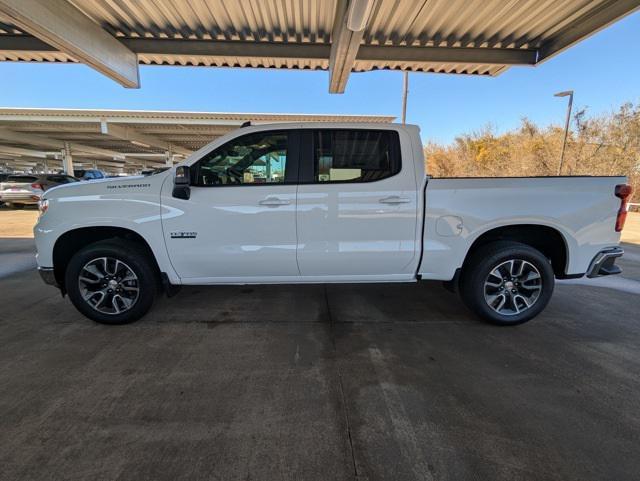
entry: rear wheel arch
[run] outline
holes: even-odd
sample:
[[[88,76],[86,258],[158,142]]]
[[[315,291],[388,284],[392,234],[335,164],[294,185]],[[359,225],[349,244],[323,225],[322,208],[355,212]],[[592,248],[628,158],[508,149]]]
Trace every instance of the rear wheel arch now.
[[[555,277],[562,278],[566,276],[569,258],[569,250],[565,236],[558,230],[550,226],[539,224],[515,224],[493,228],[483,233],[474,241],[467,252],[462,267],[463,271],[465,265],[478,249],[490,243],[498,241],[513,241],[527,245],[539,251],[551,261]]]
[[[53,263],[55,278],[62,291],[66,293],[65,280],[65,275],[66,269],[72,257],[83,248],[91,244],[102,241],[118,239],[119,240],[133,243],[138,246],[151,261],[159,277],[160,269],[156,258],[148,242],[141,235],[134,231],[126,228],[118,227],[94,226],[74,229],[66,232],[59,237],[54,244],[53,253]]]

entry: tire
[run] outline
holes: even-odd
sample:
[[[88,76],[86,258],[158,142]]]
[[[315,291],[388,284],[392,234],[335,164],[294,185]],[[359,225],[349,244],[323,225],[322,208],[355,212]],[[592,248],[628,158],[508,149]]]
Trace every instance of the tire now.
[[[554,287],[554,272],[550,261],[539,251],[527,245],[512,241],[495,241],[478,248],[465,263],[460,280],[460,296],[467,307],[483,320],[497,325],[506,326],[522,324],[536,317],[547,305],[552,295]]]
[[[116,238],[94,243],[80,250],[71,259],[65,271],[65,284],[69,297],[76,308],[87,317],[99,323],[113,325],[125,324],[138,320],[150,310],[158,293],[159,279],[157,270],[146,252],[137,243]]]

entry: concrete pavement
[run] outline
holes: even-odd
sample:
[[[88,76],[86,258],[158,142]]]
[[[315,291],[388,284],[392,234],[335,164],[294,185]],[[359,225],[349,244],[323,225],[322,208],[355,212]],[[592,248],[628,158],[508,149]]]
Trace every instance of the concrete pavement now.
[[[548,309],[538,319],[517,328],[497,328],[477,321],[439,284],[228,287],[191,287],[171,299],[161,299],[149,316],[132,326],[102,327],[82,317],[55,289],[43,285],[33,269],[0,278],[0,480],[72,479],[77,480],[281,479],[288,480],[557,480],[636,479],[640,470],[640,297],[622,289],[560,283]],[[622,262],[627,285],[640,285],[640,248],[624,246],[631,255]],[[0,240],[0,256],[28,251],[29,245]]]

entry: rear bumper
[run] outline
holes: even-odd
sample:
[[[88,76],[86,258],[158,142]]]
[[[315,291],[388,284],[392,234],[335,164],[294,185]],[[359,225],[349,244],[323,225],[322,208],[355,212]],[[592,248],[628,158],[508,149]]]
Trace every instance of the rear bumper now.
[[[591,278],[610,275],[620,274],[622,271],[620,267],[615,264],[616,259],[622,256],[624,252],[622,248],[618,247],[612,247],[610,248],[604,249],[597,254],[593,259],[587,271],[587,277]]]
[[[54,272],[54,268],[50,267],[39,267],[38,270],[41,277],[43,281],[47,284],[52,286],[59,287],[59,286],[56,280]]]
[[[37,204],[41,196],[36,194],[30,193],[16,193],[2,192],[0,195],[0,201],[11,203],[12,202],[17,202],[27,204]]]

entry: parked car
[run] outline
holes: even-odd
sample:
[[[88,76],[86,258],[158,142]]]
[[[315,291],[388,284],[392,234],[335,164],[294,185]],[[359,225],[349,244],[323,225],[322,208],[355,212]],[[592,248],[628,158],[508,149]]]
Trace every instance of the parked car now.
[[[0,184],[11,174],[6,173],[0,173]],[[4,203],[1,199],[0,202],[0,206],[4,205]]]
[[[74,169],[74,176],[78,179],[83,181],[90,180],[103,179],[107,177],[102,171],[95,169]]]
[[[20,209],[27,205],[36,205],[45,191],[52,187],[69,183],[77,182],[76,178],[62,174],[10,174],[4,181],[0,182],[0,201],[4,202],[7,206]]]
[[[602,276],[620,273],[614,261],[624,253],[618,245],[631,190],[624,177],[474,178],[427,178],[420,134],[416,126],[391,124],[298,123],[245,127],[219,138],[171,169],[151,175],[64,186],[45,194],[35,232],[40,273],[45,282],[59,286],[81,313],[98,322],[116,324],[137,320],[151,308],[160,286],[170,295],[181,285],[400,282],[441,279],[479,317],[500,325],[515,325],[532,319],[544,309],[552,294],[555,279]]]

